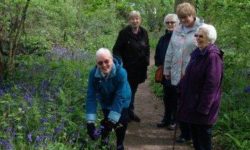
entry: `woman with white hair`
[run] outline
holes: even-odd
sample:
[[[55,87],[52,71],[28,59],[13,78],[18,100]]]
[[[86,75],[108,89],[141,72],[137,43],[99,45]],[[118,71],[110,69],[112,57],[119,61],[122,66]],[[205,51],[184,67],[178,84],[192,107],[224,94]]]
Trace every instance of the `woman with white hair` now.
[[[212,134],[212,128],[215,123],[217,119],[220,105],[221,95],[221,86],[223,74],[223,52],[213,43],[216,41],[217,35],[215,28],[212,25],[204,24],[198,28],[198,31],[195,35],[198,47],[191,53],[191,58],[186,70],[185,76],[183,78],[180,83],[181,89],[180,107],[178,113],[178,119],[183,122],[188,123],[190,126],[191,134],[195,150],[211,150],[212,148],[211,140]]]
[[[124,150],[124,146],[123,143],[128,123],[128,109],[131,99],[131,90],[129,84],[127,80],[127,73],[123,67],[120,59],[114,58],[109,50],[105,48],[100,48],[96,53],[96,65],[91,71],[89,76],[88,85],[86,105],[87,132],[92,140],[97,140],[97,139],[101,133],[101,140],[102,146],[108,146],[109,133],[114,129],[116,133],[117,141],[117,150]],[[96,130],[95,125],[97,110],[97,103],[100,103],[102,110],[104,118],[101,122],[100,130]]]
[[[171,39],[172,33],[175,27],[179,24],[179,20],[176,14],[167,14],[164,19],[164,22],[163,22],[166,28],[165,33],[163,36],[161,36],[156,47],[156,50],[154,58],[155,60],[155,66],[159,67],[163,67],[166,51],[168,47],[170,39]],[[168,127],[169,130],[173,129],[175,123],[176,107],[175,107],[172,99],[173,95],[172,93],[173,89],[173,87],[170,83],[170,80],[166,80],[165,77],[161,83],[163,86],[163,94],[164,110],[164,114],[163,118],[160,123],[157,124],[157,127]]]
[[[129,25],[120,31],[117,39],[115,44],[113,48],[113,54],[119,56],[122,60],[125,68],[128,74],[128,79],[131,89],[132,93],[132,97],[131,102],[129,108],[129,113],[130,121],[140,122],[140,118],[134,112],[134,108],[135,94],[137,90],[139,84],[144,82],[147,77],[147,68],[149,64],[149,59],[150,51],[148,35],[147,30],[142,27],[141,26],[141,16],[139,12],[137,11],[132,11],[129,13],[129,17],[128,19]]]

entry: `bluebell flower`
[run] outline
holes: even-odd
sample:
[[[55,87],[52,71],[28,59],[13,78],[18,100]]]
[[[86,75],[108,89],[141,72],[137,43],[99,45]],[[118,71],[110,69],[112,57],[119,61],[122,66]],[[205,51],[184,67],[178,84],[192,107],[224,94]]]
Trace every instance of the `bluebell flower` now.
[[[32,104],[32,97],[27,91],[24,96],[24,100],[25,99],[31,107]]]
[[[59,126],[54,129],[54,133],[57,134],[58,134],[63,130],[64,126],[64,124],[62,122]]]
[[[13,150],[13,148],[9,141],[5,140],[0,138],[0,146],[4,148],[6,150]]]
[[[246,93],[250,93],[250,85],[248,86],[244,89],[245,94]]]
[[[28,142],[32,142],[32,133],[29,133],[27,136]]]
[[[48,122],[48,119],[46,118],[41,118],[40,121],[42,124]]]
[[[3,89],[0,89],[0,96],[3,96],[5,92],[4,91]]]

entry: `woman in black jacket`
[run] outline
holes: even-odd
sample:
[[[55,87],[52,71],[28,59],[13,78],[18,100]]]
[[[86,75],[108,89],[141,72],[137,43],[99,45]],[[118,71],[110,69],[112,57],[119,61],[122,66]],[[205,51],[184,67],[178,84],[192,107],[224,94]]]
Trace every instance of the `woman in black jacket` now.
[[[140,26],[141,24],[141,17],[139,12],[137,11],[132,11],[129,15],[129,25],[120,31],[117,39],[115,44],[113,48],[113,53],[121,58],[128,75],[128,79],[132,92],[132,97],[131,102],[129,108],[129,112],[130,120],[133,121],[140,122],[140,118],[134,113],[134,99],[137,88],[139,84],[144,82],[147,77],[147,68],[149,64],[149,59],[150,51],[148,35],[147,31],[142,27]]]
[[[174,92],[174,88],[171,84],[170,80],[166,80],[165,77],[162,82],[163,88],[163,94],[164,110],[164,114],[163,118],[161,122],[157,124],[157,127],[168,127],[168,129],[174,129],[175,125],[175,121],[176,105],[178,104],[175,104],[176,102],[173,98],[175,94],[172,92]],[[155,55],[155,66],[159,67],[162,66],[163,66],[165,58],[166,51],[168,47],[170,39],[171,39],[172,33],[176,25],[178,25],[179,21],[177,15],[175,14],[169,14],[165,16],[164,21],[165,26],[166,24],[166,29],[165,33],[160,39],[157,45]]]

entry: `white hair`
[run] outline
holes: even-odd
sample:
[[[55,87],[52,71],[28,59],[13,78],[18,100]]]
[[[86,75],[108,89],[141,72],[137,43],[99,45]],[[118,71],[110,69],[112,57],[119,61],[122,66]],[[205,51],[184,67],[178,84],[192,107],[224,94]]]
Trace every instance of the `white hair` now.
[[[213,25],[207,24],[203,23],[205,24],[203,24],[198,28],[198,32],[200,30],[204,32],[206,35],[208,39],[212,44],[215,43],[215,42],[217,38],[217,33],[215,27]]]
[[[175,14],[167,14],[164,19],[164,22],[163,23],[165,24],[168,18],[169,20],[171,17],[172,21],[176,22],[176,26],[177,25],[179,24],[179,20],[177,15]]]
[[[129,19],[135,16],[139,16],[137,17],[141,18],[140,12],[135,10],[131,11],[129,14],[129,18],[128,16]]]
[[[96,58],[97,60],[100,56],[104,55],[109,57],[113,59],[113,58],[112,54],[110,50],[106,48],[101,48],[97,50],[96,53]]]

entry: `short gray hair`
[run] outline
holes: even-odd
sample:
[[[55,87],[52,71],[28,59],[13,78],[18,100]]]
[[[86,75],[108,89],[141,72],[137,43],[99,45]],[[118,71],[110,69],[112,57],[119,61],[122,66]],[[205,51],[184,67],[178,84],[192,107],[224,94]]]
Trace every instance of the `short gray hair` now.
[[[216,30],[214,26],[210,24],[205,24],[205,23],[201,25],[198,29],[198,32],[200,30],[204,32],[205,32],[206,35],[208,39],[212,44],[215,43],[215,42],[217,38],[217,34]]]
[[[165,24],[167,20],[167,19],[172,18],[172,20],[176,22],[176,24],[179,24],[179,20],[177,15],[175,14],[167,14],[164,19],[164,22],[163,23]]]
[[[100,55],[104,55],[108,56],[113,59],[113,58],[112,54],[110,50],[106,48],[101,48],[97,50],[96,53],[96,59],[98,59],[98,57],[102,56]]]
[[[128,18],[130,19],[132,17],[137,16],[141,18],[140,12],[135,10],[134,10],[130,12]]]

